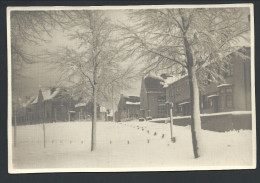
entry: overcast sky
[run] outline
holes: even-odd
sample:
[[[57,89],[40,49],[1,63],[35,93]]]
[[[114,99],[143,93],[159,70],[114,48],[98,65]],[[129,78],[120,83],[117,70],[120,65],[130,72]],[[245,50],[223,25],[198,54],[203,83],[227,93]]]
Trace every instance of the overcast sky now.
[[[19,84],[18,88],[21,96],[29,96],[34,95],[38,93],[39,86],[44,87],[57,86],[57,82],[59,78],[59,73],[56,69],[51,69],[46,63],[43,62],[35,64],[27,65],[23,68],[22,73],[27,77],[23,78],[20,78]],[[53,31],[52,38],[48,37],[49,42],[43,44],[39,46],[34,45],[30,45],[28,48],[31,53],[40,53],[44,50],[48,50],[52,51],[56,49],[57,47],[66,45],[68,44],[68,40],[63,32],[59,31]],[[119,21],[123,22],[127,22],[127,17],[124,10],[110,10],[105,13],[115,22]],[[140,96],[141,78],[140,80],[132,85],[134,87],[130,90],[126,91],[122,91],[123,94],[129,95],[133,95]],[[242,42],[238,44],[245,45],[249,44]]]
[[[60,75],[59,71],[47,65],[43,59],[43,62],[32,64],[23,65],[22,74],[26,77],[22,78],[19,78],[19,83],[17,88],[19,88],[19,92],[21,96],[29,96],[37,94],[39,87],[44,87],[57,86]],[[47,37],[46,35],[47,42],[40,45],[29,45],[27,49],[32,53],[38,54],[46,50],[52,51],[61,46],[65,46],[66,45],[71,44],[65,34],[61,31],[56,31],[56,30],[52,32],[52,37]],[[110,17],[112,21],[116,21],[125,22],[127,18],[123,10],[114,11],[112,10],[105,13]],[[121,92],[127,95],[134,95],[139,96],[140,93],[141,77],[139,81],[132,85],[132,89],[125,91]],[[37,60],[37,58],[34,59]]]

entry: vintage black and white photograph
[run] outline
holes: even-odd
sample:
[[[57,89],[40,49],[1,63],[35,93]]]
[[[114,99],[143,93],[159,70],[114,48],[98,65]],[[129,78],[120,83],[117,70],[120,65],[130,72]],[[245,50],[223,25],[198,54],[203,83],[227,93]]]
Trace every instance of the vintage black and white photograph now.
[[[72,172],[93,172],[211,170],[256,169],[256,142],[254,48],[254,17],[252,4],[219,4],[214,5],[107,6],[49,7],[7,7],[8,69],[8,165],[9,173]]]

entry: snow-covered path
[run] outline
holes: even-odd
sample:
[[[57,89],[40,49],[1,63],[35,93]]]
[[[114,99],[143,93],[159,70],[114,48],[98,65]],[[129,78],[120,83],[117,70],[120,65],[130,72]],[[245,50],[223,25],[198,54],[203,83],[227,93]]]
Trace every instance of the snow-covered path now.
[[[194,160],[192,149],[190,127],[173,126],[173,132],[176,139],[176,143],[170,143],[170,124],[145,122],[123,122],[119,123],[109,122],[97,122],[97,149],[93,152],[90,151],[90,138],[91,122],[82,122],[60,123],[46,124],[46,149],[43,148],[43,134],[42,125],[21,126],[17,127],[17,147],[13,149],[13,168],[17,169],[68,168],[86,168],[81,171],[99,171],[101,167],[103,171],[114,171],[110,168],[128,168],[128,170],[135,170],[143,168],[149,170],[157,168],[153,170],[164,170],[203,169],[210,169],[245,168],[252,165],[252,132],[249,130],[244,130],[239,132],[235,131],[223,133],[213,132],[203,130],[202,136],[204,140],[204,148],[200,158]]]

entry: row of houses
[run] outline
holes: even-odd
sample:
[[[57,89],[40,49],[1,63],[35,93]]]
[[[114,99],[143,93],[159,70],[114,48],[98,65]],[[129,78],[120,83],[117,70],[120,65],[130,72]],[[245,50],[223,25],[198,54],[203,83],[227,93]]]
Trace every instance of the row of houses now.
[[[207,113],[214,113],[234,111],[251,111],[251,67],[250,60],[245,60],[239,56],[231,53],[230,65],[228,70],[222,73],[221,73],[225,79],[225,83],[218,83],[208,80],[206,85],[200,90],[200,109],[202,114]],[[160,76],[156,76],[148,75],[142,79],[140,106],[141,114],[143,118],[150,116],[153,118],[167,117],[166,103],[173,103],[173,116],[186,116],[191,114],[190,96],[190,92],[188,76],[184,76],[170,83],[167,83],[166,88],[164,84],[167,79]],[[246,55],[250,53],[250,49],[248,47]]]
[[[140,96],[128,96],[121,94],[116,113],[111,110],[106,109],[104,106],[97,104],[97,119],[104,121],[112,121],[114,115],[117,121],[124,121],[141,118],[161,118],[168,117],[169,109],[167,109],[167,103],[173,103],[172,112],[174,116],[188,116],[191,114],[190,93],[188,78],[184,73],[178,78],[172,78],[170,82],[168,78],[163,74],[159,76],[148,74],[142,78]],[[226,72],[221,73],[225,79],[225,83],[218,83],[207,80],[206,84],[200,91],[200,110],[202,114],[209,114],[233,111],[251,111],[251,67],[250,60],[245,60],[236,54],[230,54],[230,65]],[[58,121],[91,120],[93,108],[93,102],[74,98],[63,88],[54,88],[41,88],[36,96],[30,97],[23,103],[19,110],[15,110],[16,115],[12,115],[22,123],[53,122]],[[245,54],[250,54],[250,48],[246,48]]]
[[[118,107],[119,118],[118,121],[124,120],[124,118],[128,118],[137,113],[136,118],[161,118],[168,117],[169,109],[167,109],[167,103],[172,103],[173,105],[172,112],[174,116],[189,116],[191,113],[190,96],[190,92],[188,76],[184,74],[177,79],[175,78],[171,78],[171,82],[163,75],[159,76],[148,74],[142,78],[140,97],[140,102],[134,104],[135,112],[132,112],[133,105],[127,105],[127,101],[131,98],[124,97],[122,94]],[[221,73],[225,80],[224,83],[211,82],[209,75],[205,85],[200,90],[200,108],[201,114],[210,114],[237,111],[251,111],[251,68],[250,59],[245,59],[236,54],[230,54],[230,64],[227,70]],[[242,54],[250,55],[250,48],[244,48],[244,53]],[[135,111],[139,109],[139,113]]]
[[[13,108],[13,123],[22,124],[32,124],[46,122],[71,121],[78,120],[91,120],[92,113],[93,109],[93,103],[90,101],[86,101],[79,98],[78,99],[72,96],[66,89],[62,88],[50,87],[52,88],[40,88],[37,95],[30,97],[25,97],[24,101],[16,102]],[[105,121],[111,120],[111,111],[102,106],[97,103],[97,119]]]

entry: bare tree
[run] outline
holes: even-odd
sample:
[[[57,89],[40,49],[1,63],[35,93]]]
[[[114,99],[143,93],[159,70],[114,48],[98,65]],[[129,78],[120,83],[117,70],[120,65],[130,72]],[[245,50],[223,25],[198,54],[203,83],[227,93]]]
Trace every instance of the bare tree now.
[[[135,54],[146,63],[146,71],[152,71],[161,70],[174,67],[186,71],[188,76],[191,98],[191,129],[194,157],[197,158],[201,155],[199,151],[201,149],[200,142],[201,142],[200,135],[201,125],[199,101],[199,86],[198,75],[202,76],[208,73],[216,79],[223,79],[216,70],[225,68],[223,66],[229,62],[227,55],[234,52],[241,55],[238,49],[237,42],[244,38],[245,33],[249,32],[249,25],[247,17],[249,9],[233,8],[209,8],[197,9],[159,9],[133,10],[130,14],[130,20],[135,23],[131,25],[122,25],[121,28],[123,31],[122,38],[125,42],[125,48],[129,50],[129,54]]]
[[[120,49],[116,37],[116,30],[112,25],[109,19],[104,14],[102,11],[82,10],[84,11],[64,11],[63,13],[69,18],[70,22],[68,25],[70,26],[69,35],[71,46],[58,49],[51,54],[54,56],[53,63],[61,70],[61,81],[72,88],[76,94],[93,102],[93,107],[91,145],[91,151],[95,150],[96,146],[96,131],[97,109],[97,102],[101,102],[107,100],[111,97],[112,86],[117,86],[121,88],[129,86],[129,81],[137,76],[133,72],[134,70],[130,68],[123,68],[120,57]]]
[[[64,22],[63,17],[59,12],[55,11],[19,11],[15,10],[10,12],[10,19],[11,41],[11,51],[12,71],[13,95],[17,90],[17,82],[19,82],[19,78],[24,78],[25,77],[22,73],[22,68],[27,64],[32,64],[36,62],[36,60],[40,58],[40,55],[31,52],[30,47],[40,45],[47,42],[48,38],[52,37],[52,32],[54,28],[63,27]]]

